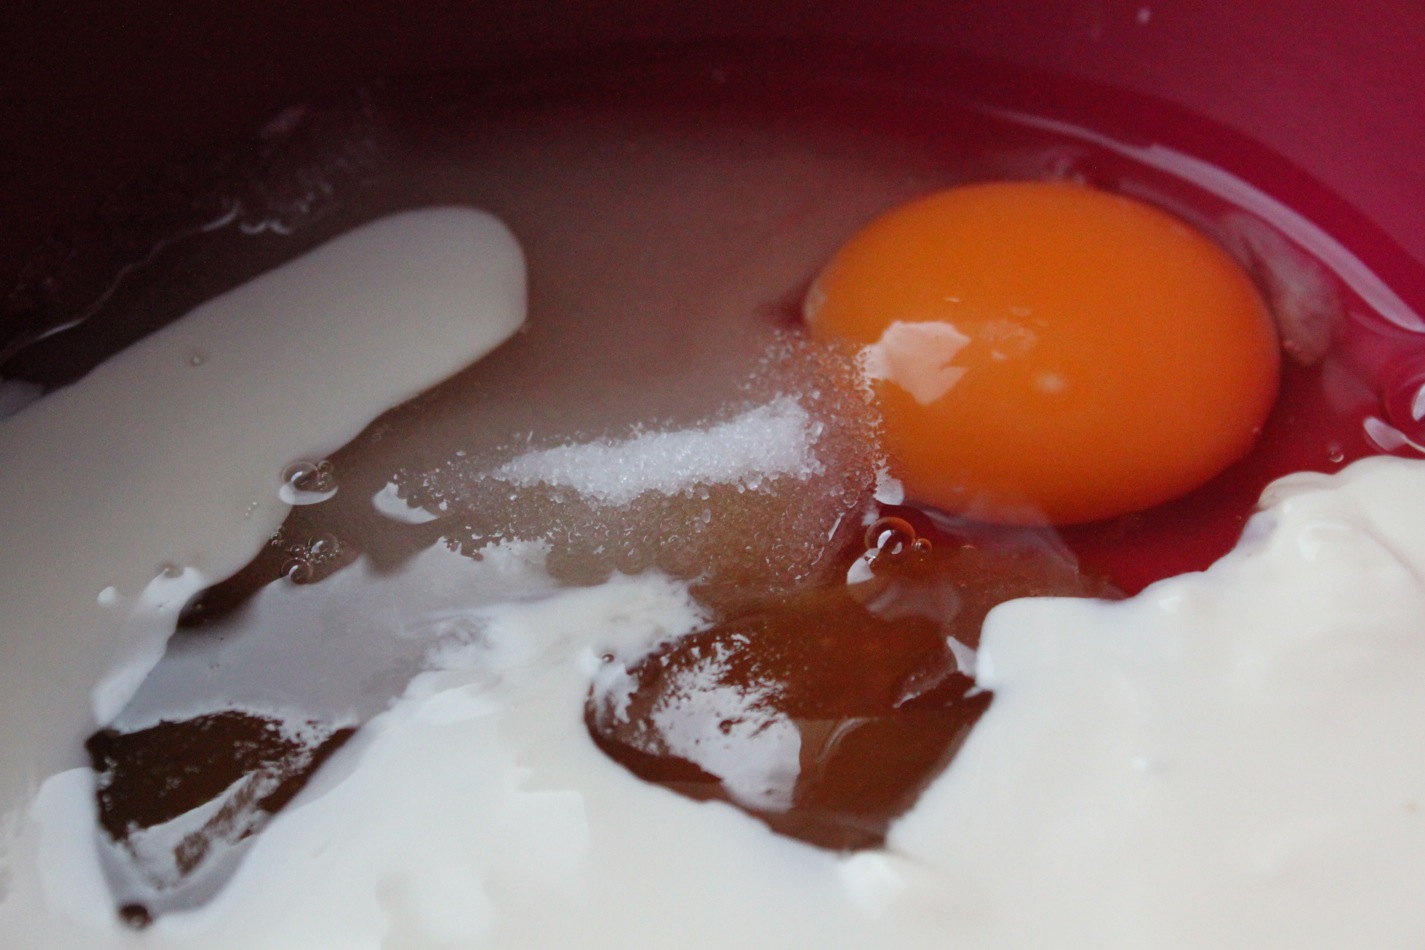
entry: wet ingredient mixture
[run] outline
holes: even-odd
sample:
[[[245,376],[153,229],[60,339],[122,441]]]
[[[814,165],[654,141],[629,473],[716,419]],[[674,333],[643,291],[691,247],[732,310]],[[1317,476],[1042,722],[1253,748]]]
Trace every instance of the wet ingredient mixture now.
[[[1193,476],[1090,514],[957,476],[960,496],[931,498],[940,471],[986,438],[928,439],[939,399],[979,372],[958,354],[1005,363],[1047,303],[946,292],[937,325],[910,313],[818,343],[807,338],[877,215],[954,184],[1003,178],[1104,178],[1034,187],[1065,200],[1162,188],[1164,170],[1096,138],[906,98],[870,106],[824,78],[776,84],[747,60],[705,71],[683,62],[665,85],[610,110],[558,90],[488,102],[424,90],[337,152],[369,155],[374,180],[312,222],[279,213],[244,231],[349,234],[169,326],[5,422],[0,447],[41,465],[44,443],[92,454],[43,494],[22,478],[6,492],[36,499],[18,518],[72,574],[6,574],[30,637],[5,636],[7,696],[26,689],[29,730],[9,733],[0,931],[11,946],[833,945],[1169,946],[1418,942],[1417,723],[1420,470],[1386,459],[1277,484],[1237,549],[1206,571],[1143,585],[1226,551],[1261,487],[1306,454],[1336,469],[1351,456],[1411,445],[1376,392],[1414,345],[1408,307],[1356,312],[1363,290],[1259,218],[1184,176],[1158,200],[1229,251],[1174,223],[1167,233],[1225,266],[1245,313],[1240,433]],[[1263,428],[1252,453],[1195,492],[1139,512],[1232,462]],[[1274,411],[1262,419],[1277,377],[1276,335],[1289,353]],[[111,498],[99,525],[72,498]],[[944,358],[908,376],[897,368],[926,351]],[[594,95],[650,85],[615,74]],[[379,215],[435,200],[469,207]]]

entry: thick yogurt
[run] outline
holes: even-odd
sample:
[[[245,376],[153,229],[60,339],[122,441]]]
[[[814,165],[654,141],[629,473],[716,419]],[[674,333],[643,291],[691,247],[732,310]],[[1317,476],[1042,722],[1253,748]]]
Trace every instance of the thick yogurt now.
[[[0,427],[7,497],[5,536],[42,545],[33,563],[6,564],[2,592],[11,617],[0,645],[7,728],[1,755],[9,820],[0,867],[0,943],[7,947],[412,948],[487,946],[928,947],[1419,946],[1425,935],[1417,898],[1425,882],[1425,708],[1425,635],[1425,465],[1393,459],[1362,461],[1336,476],[1298,475],[1274,484],[1238,548],[1208,571],[1163,581],[1123,604],[1047,599],[1010,602],[991,613],[978,661],[978,681],[997,696],[959,756],[876,852],[840,856],[779,837],[730,805],[694,802],[636,779],[593,747],[583,721],[584,700],[608,653],[630,656],[703,621],[685,585],[654,573],[563,589],[547,577],[543,544],[496,543],[477,562],[435,546],[392,575],[358,562],[311,588],[272,588],[252,609],[334,609],[356,618],[395,609],[404,635],[420,640],[427,666],[250,845],[228,885],[204,907],[165,914],[141,934],[120,925],[100,867],[91,773],[73,762],[89,702],[112,709],[157,653],[185,589],[239,567],[282,519],[274,483],[284,464],[333,449],[383,409],[477,357],[518,326],[523,282],[517,247],[493,220],[470,212],[436,210],[376,224],[262,280],[260,301],[224,297]],[[387,376],[365,370],[385,357],[375,293],[428,294],[429,337]],[[293,347],[294,334],[324,345],[301,349],[308,372],[249,373]],[[134,496],[102,517],[73,503],[115,485]],[[193,569],[144,601],[137,595],[167,561]],[[283,314],[279,326],[232,318],[232,308]],[[409,295],[384,302],[411,312]]]

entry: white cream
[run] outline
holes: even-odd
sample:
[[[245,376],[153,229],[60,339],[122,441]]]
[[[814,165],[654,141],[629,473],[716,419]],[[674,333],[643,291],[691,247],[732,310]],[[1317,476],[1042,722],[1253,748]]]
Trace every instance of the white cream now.
[[[410,506],[401,496],[399,486],[389,481],[384,487],[372,496],[372,507],[382,515],[392,520],[406,524],[423,524],[438,519],[437,515],[423,508]]]
[[[1238,548],[1206,572],[1163,581],[1124,604],[1025,599],[993,612],[980,655],[980,683],[996,691],[994,703],[951,768],[895,830],[890,844],[912,858],[954,867],[956,854],[976,857],[975,883],[994,922],[991,946],[1122,947],[1407,947],[1425,942],[1418,897],[1425,885],[1425,471],[1418,462],[1376,458],[1356,464],[1340,476],[1298,475],[1277,482],[1265,495],[1273,507],[1253,520]]]
[[[128,629],[115,622],[161,563],[174,560],[212,576],[242,564],[281,516],[275,480],[285,462],[328,452],[383,407],[454,368],[452,332],[470,359],[500,334],[472,342],[468,299],[431,316],[431,346],[401,385],[356,370],[386,351],[384,338],[333,357],[323,381],[345,378],[340,400],[291,419],[289,396],[305,377],[278,371],[256,379],[221,361],[244,331],[186,321],[0,427],[5,461],[44,451],[41,430],[93,464],[4,483],[24,526],[44,548],[33,563],[6,564],[2,590],[10,616],[30,618],[0,639],[7,735],[0,756],[4,776],[50,776],[12,817],[0,869],[0,944],[8,948],[162,948],[717,947],[1417,947],[1425,942],[1425,688],[1425,463],[1378,458],[1334,476],[1295,476],[1276,484],[1240,547],[1207,572],[1166,580],[1124,604],[1048,599],[1011,602],[991,613],[979,658],[979,681],[997,696],[956,761],[892,832],[887,851],[840,857],[778,836],[728,805],[696,803],[636,779],[592,746],[583,723],[584,699],[607,650],[631,654],[701,622],[684,586],[653,574],[570,591],[549,583],[536,548],[500,547],[478,563],[435,547],[394,576],[364,575],[361,562],[344,569],[364,593],[344,607],[356,617],[399,601],[407,635],[425,639],[428,670],[326,765],[306,791],[257,838],[224,891],[201,909],[164,915],[141,935],[121,927],[98,867],[91,774],[65,765],[55,747],[82,736],[88,691],[108,672],[173,629],[172,611],[140,610]],[[468,250],[442,279],[474,298],[469,255],[512,248],[494,223],[466,212],[431,212],[375,226],[392,240],[341,273],[358,281],[382,262],[451,238]],[[272,590],[273,608],[315,610],[348,589],[334,578],[317,586]],[[77,508],[87,482],[125,486],[121,462],[135,467],[138,488],[114,494],[114,514]],[[179,409],[172,389],[206,366],[220,371],[215,397],[196,385]],[[313,355],[330,351],[333,313],[316,307]],[[185,365],[198,326],[208,362]],[[517,252],[505,270],[513,307]],[[376,314],[359,325],[380,337]],[[73,561],[69,574],[40,568]]]
[[[6,712],[0,747],[0,814],[19,806],[43,777],[80,760],[79,739],[91,728],[89,691],[121,665],[151,665],[162,645],[162,626],[119,631],[138,597],[169,563],[213,579],[236,571],[264,543],[288,511],[277,494],[284,466],[301,459],[319,459],[354,437],[376,415],[481,357],[515,331],[525,318],[525,278],[522,252],[504,225],[485,213],[453,208],[404,213],[362,227],[205,305],[104,363],[78,383],[44,398],[0,422],[0,529],[7,557],[0,573],[0,691]],[[180,596],[153,607],[171,613],[183,602]],[[106,711],[123,698],[110,695],[99,702]]]
[[[1416,896],[1425,885],[1425,709],[1419,684],[1425,681],[1425,464],[1379,458],[1335,476],[1297,476],[1279,483],[1240,547],[1207,572],[1164,581],[1125,604],[1050,599],[1013,601],[990,615],[979,678],[997,698],[952,766],[893,831],[888,852],[841,857],[777,837],[724,804],[698,804],[634,779],[591,746],[583,724],[583,699],[606,651],[633,651],[700,622],[682,586],[651,576],[562,592],[541,583],[537,556],[468,561],[437,547],[401,576],[370,579],[369,602],[421,583],[442,591],[464,575],[474,592],[464,613],[442,600],[434,611],[464,633],[435,654],[441,667],[417,678],[397,706],[378,718],[255,843],[228,889],[202,910],[164,915],[142,938],[142,947],[299,947],[868,945],[993,947],[1418,946],[1425,934]],[[90,784],[81,769],[52,777],[23,824],[0,928],[6,946],[128,946],[94,866]],[[489,604],[490,580],[502,574],[520,599]],[[329,597],[318,584],[297,596]]]

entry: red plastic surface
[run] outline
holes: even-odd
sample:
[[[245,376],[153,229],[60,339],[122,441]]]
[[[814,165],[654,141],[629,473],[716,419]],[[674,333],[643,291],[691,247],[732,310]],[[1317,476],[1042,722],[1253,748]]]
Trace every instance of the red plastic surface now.
[[[1401,253],[1425,260],[1425,122],[1425,6],[1415,0],[1265,2],[1114,0],[971,3],[940,0],[785,0],[770,4],[649,2],[645,0],[490,2],[483,0],[350,1],[338,4],[253,0],[202,3],[162,0],[141,4],[42,0],[9,6],[0,16],[0,203],[6,224],[0,231],[0,273],[12,274],[22,254],[56,224],[90,209],[98,197],[160,159],[248,131],[285,104],[378,75],[469,69],[521,57],[616,41],[749,36],[820,36],[919,44],[993,59],[1156,96],[1225,125],[1291,159],[1378,228],[1355,228],[1328,220],[1343,241],[1371,261]],[[1095,102],[1057,102],[1052,80],[1033,79],[1044,102],[1094,117]],[[1309,213],[1313,200],[1258,182]],[[1241,171],[1233,155],[1207,155]]]

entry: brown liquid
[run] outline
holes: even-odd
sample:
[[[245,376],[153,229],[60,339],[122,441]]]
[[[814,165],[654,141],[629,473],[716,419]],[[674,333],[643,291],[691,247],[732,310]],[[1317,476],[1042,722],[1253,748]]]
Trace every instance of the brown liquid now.
[[[794,597],[771,600],[759,609],[678,639],[631,665],[632,691],[590,695],[585,718],[597,745],[635,774],[696,799],[721,799],[739,806],[777,831],[834,850],[882,845],[889,823],[914,804],[924,787],[946,766],[992,699],[974,686],[973,671],[962,669],[950,639],[966,650],[977,649],[984,616],[998,603],[1024,596],[1112,596],[1112,587],[1083,573],[1047,532],[971,530],[957,536],[931,529],[920,544],[874,555],[871,579],[852,585],[837,583]],[[713,773],[696,746],[704,741],[726,746],[711,761],[765,762],[757,747],[770,739],[768,730],[789,721],[800,738],[799,766],[793,773],[739,774],[732,780]],[[746,714],[722,719],[730,697],[742,699]],[[750,779],[756,795],[744,793]]]
[[[256,835],[304,787],[318,768],[356,732],[352,727],[333,729],[314,723],[306,724],[312,736],[297,739],[277,721],[230,709],[179,721],[166,721],[127,733],[108,728],[91,735],[86,744],[97,779],[98,821],[114,843],[133,854],[136,865],[164,875],[151,883],[160,888],[171,886],[194,871],[216,849]],[[172,867],[156,867],[140,856],[137,838],[220,798],[223,804],[199,826],[180,834],[171,847]],[[143,927],[152,921],[151,911],[140,901],[122,905],[120,915],[130,926]]]

